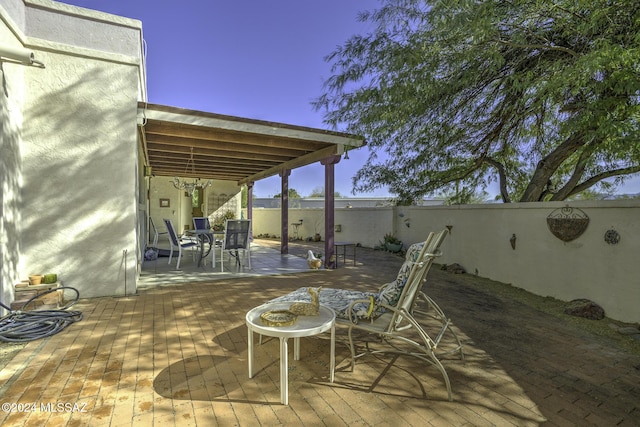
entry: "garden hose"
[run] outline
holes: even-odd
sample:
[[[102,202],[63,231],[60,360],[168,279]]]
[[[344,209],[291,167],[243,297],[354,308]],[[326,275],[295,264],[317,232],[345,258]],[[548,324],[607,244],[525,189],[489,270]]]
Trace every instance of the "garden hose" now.
[[[54,335],[61,331],[71,324],[82,320],[82,312],[78,311],[68,311],[67,309],[75,304],[79,298],[79,293],[77,289],[70,287],[58,287],[39,294],[33,297],[24,303],[21,309],[14,311],[0,302],[0,306],[10,311],[8,315],[0,319],[0,341],[11,342],[22,342],[31,341]],[[75,297],[63,307],[59,309],[45,310],[25,310],[34,300],[50,293],[59,291],[62,290],[70,290],[75,292]]]

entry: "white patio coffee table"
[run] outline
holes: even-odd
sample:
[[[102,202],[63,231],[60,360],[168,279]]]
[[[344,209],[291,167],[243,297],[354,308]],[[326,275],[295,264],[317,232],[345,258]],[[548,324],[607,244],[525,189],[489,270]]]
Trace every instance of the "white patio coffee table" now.
[[[248,370],[249,378],[253,378],[253,333],[280,338],[280,375],[281,403],[288,406],[288,346],[287,340],[294,337],[294,360],[300,360],[300,337],[313,336],[330,330],[331,335],[330,344],[330,381],[334,382],[335,358],[335,312],[328,307],[320,306],[318,316],[298,316],[296,322],[290,326],[267,326],[261,323],[260,315],[266,311],[281,310],[287,310],[291,304],[290,302],[284,303],[270,303],[261,305],[246,313],[246,323],[248,330]]]

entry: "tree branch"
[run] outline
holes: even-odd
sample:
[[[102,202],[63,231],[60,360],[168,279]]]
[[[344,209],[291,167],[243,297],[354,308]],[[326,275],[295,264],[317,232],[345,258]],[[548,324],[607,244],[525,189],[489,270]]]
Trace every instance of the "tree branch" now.
[[[579,157],[578,161],[577,161],[572,175],[562,188],[555,193],[551,198],[551,201],[565,200],[576,186],[579,182],[583,175],[586,168],[587,162],[593,151],[587,148],[588,149],[583,150]]]
[[[519,48],[533,49],[550,50],[555,50],[567,53],[574,57],[579,57],[578,53],[568,48],[561,46],[550,45],[540,44],[521,44],[515,43],[500,39],[498,39],[498,42],[504,45]]]
[[[511,201],[507,189],[506,178],[506,174],[504,166],[501,162],[496,161],[496,160],[489,157],[485,157],[484,161],[497,169],[499,175],[499,179],[500,193],[504,203],[511,203]]]
[[[640,172],[640,165],[630,167],[606,171],[590,178],[575,187],[567,196],[568,197],[578,193],[587,189],[591,187],[601,180],[612,177],[622,175],[628,175]]]

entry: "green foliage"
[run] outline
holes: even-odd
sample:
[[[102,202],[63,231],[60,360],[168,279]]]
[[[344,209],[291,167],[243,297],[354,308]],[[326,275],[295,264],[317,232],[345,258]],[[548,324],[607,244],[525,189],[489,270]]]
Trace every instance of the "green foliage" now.
[[[248,204],[248,187],[245,185],[244,184],[241,188],[241,208],[247,208]]]
[[[216,231],[220,231],[224,230],[226,224],[226,220],[229,219],[235,219],[235,214],[232,210],[227,210],[227,211],[216,215],[214,218],[212,225],[212,229]]]
[[[301,198],[301,197],[297,191],[295,189],[291,188],[289,189],[288,190],[288,195],[289,199],[297,199]],[[283,193],[279,193],[273,196],[275,197],[272,198],[281,198],[282,194]]]
[[[456,190],[452,192],[443,193],[438,195],[437,197],[443,199],[446,205],[478,204],[487,202],[488,193],[482,191],[478,192],[473,188],[456,188]]]
[[[192,194],[191,200],[192,202],[192,208],[198,208],[200,205],[200,195],[202,194],[202,190],[198,191],[194,191]]]
[[[324,187],[320,186],[314,188],[309,196],[310,197],[324,197],[325,194]]]
[[[332,76],[325,82],[326,92],[314,102],[316,108],[325,111],[325,122],[336,127],[344,125],[347,131],[365,136],[371,152],[368,161],[354,178],[355,191],[371,191],[386,185],[401,200],[415,200],[436,191],[452,192],[457,187],[486,189],[492,182],[499,182],[503,201],[563,200],[614,179],[615,186],[640,170],[640,10],[636,2],[624,0],[503,0],[489,1],[455,0],[442,1],[386,0],[379,9],[363,13],[360,18],[373,24],[372,33],[354,36],[326,58],[332,65]]]
[[[324,197],[325,195],[325,190],[323,186],[319,186],[314,188],[309,196],[310,197]],[[334,193],[334,198],[338,198],[342,197],[340,193],[336,190]]]
[[[394,234],[390,233],[386,233],[383,238],[383,242],[385,243],[394,244],[398,244],[402,243]]]

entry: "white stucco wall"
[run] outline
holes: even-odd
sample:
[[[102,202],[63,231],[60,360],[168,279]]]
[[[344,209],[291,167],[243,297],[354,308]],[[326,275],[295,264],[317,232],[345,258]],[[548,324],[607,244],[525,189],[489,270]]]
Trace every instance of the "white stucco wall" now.
[[[8,25],[19,32],[24,34],[26,25],[25,16],[25,5],[23,0],[3,0],[0,6],[0,11],[2,11],[1,18],[3,24]],[[16,48],[20,46],[12,46]]]
[[[22,162],[20,154],[22,118],[22,113],[24,98],[24,66],[3,61],[0,65],[0,131],[0,302],[9,307],[14,298],[13,285],[19,279],[18,268],[20,253],[19,224],[21,220],[20,207],[21,200]],[[13,31],[20,27],[2,7],[10,8],[19,17],[20,4],[14,1],[0,6],[0,45],[15,48],[23,46]],[[0,310],[1,315],[5,310]]]
[[[65,284],[81,289],[82,296],[110,295],[124,293],[124,268],[123,251],[136,254],[136,151],[137,73],[134,67],[123,67],[105,62],[93,63],[85,59],[54,54],[46,54],[47,70],[56,70],[54,79],[38,78],[39,87],[26,96],[23,154],[24,167],[23,232],[24,255],[23,274],[58,272]],[[132,285],[135,278],[134,258],[127,273]]]
[[[640,251],[640,202],[636,201],[572,202],[569,206],[582,209],[591,220],[584,234],[571,242],[564,242],[549,232],[546,219],[554,210],[564,207],[568,203],[560,203],[464,206],[456,208],[433,208],[428,210],[408,209],[407,216],[413,217],[410,233],[424,234],[430,229],[453,225],[452,232],[445,243],[442,263],[458,262],[469,272],[523,288],[541,296],[550,296],[564,300],[588,298],[603,306],[609,316],[623,321],[640,322],[640,266],[637,262],[637,255]],[[621,236],[620,243],[613,245],[605,242],[604,237],[607,230],[616,230]],[[516,249],[511,249],[510,238],[516,234]],[[398,234],[404,239],[409,240],[407,229]]]
[[[185,191],[176,189],[172,183],[172,177],[150,177],[149,182],[149,210],[151,218],[160,232],[166,230],[162,219],[166,218],[171,220],[178,233],[182,233],[187,225],[192,228],[192,201],[190,197],[185,196]],[[222,214],[228,210],[233,211],[236,218],[241,218],[241,188],[234,182],[228,181],[212,180],[212,186],[204,189],[204,199],[201,204],[204,216],[209,216],[212,223],[216,215]],[[168,241],[165,236],[159,240],[159,247],[168,247]],[[160,204],[160,199],[169,199],[169,206],[163,208]]]
[[[366,247],[376,247],[386,233],[393,233],[395,229],[394,221],[395,207],[381,207],[379,208],[343,208],[335,209],[334,225],[341,230],[335,232],[335,241],[349,241],[358,243]],[[324,228],[324,209],[297,209],[289,208],[289,238],[295,238],[296,227],[291,224],[302,222],[297,228],[298,238],[305,240],[313,237],[318,232],[324,241],[326,234]],[[279,208],[259,208],[253,210],[253,236],[266,235],[281,237],[281,212]]]
[[[637,260],[640,249],[640,200],[588,202],[573,202],[568,204],[585,212],[591,221],[583,235],[570,242],[561,241],[549,231],[546,220],[553,211],[565,207],[568,203],[535,203],[472,205],[445,207],[412,207],[335,209],[335,225],[340,224],[342,231],[335,234],[335,240],[356,242],[366,247],[375,247],[387,232],[395,233],[407,246],[424,239],[429,232],[451,226],[451,232],[443,244],[443,256],[437,261],[444,264],[459,263],[470,273],[511,284],[542,296],[550,296],[564,300],[588,298],[603,306],[610,317],[627,322],[640,322],[640,264]],[[268,234],[280,236],[280,209],[254,209],[253,214],[253,235]],[[316,209],[289,209],[289,218],[292,223],[303,219],[303,225],[299,229],[302,239],[311,236],[314,230],[310,226],[321,211]],[[603,235],[609,230],[616,230],[622,238],[614,245],[606,242]],[[516,234],[516,249],[512,249],[510,240]],[[320,233],[325,236],[323,222]],[[290,226],[290,237],[294,229]]]
[[[32,50],[47,68],[20,66],[24,75],[20,105],[22,119],[19,128],[22,171],[20,219],[17,225],[21,258],[15,270],[21,280],[31,273],[57,273],[63,284],[77,288],[82,297],[113,295],[135,292],[136,275],[138,187],[137,102],[144,97],[144,73],[141,54],[141,22],[86,10],[46,0],[25,0],[22,28],[11,28],[23,46]],[[3,221],[10,221],[3,211]]]

